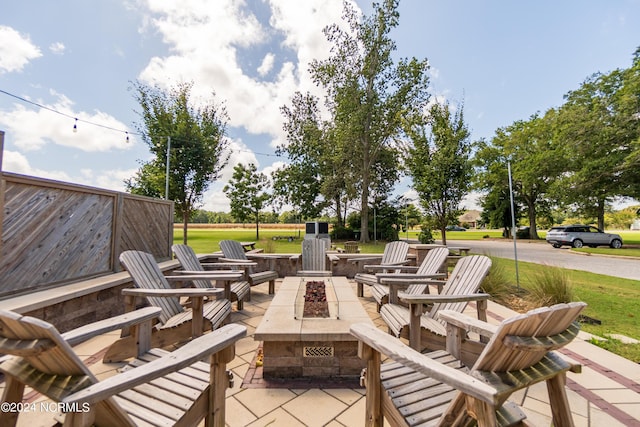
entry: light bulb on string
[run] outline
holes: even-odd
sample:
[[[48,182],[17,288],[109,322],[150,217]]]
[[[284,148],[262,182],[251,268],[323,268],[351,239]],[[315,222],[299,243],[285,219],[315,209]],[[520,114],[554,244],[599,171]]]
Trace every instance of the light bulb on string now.
[[[73,132],[76,133],[77,133],[77,123],[78,119],[76,117],[75,120],[73,128]]]
[[[129,143],[130,139],[129,140],[129,135],[128,131],[125,132],[126,136],[126,143]]]

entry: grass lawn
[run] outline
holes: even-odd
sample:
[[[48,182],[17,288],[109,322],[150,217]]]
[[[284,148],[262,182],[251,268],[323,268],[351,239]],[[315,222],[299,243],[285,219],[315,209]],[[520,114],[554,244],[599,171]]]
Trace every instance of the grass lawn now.
[[[620,334],[640,340],[640,281],[619,278],[575,270],[566,270],[573,291],[575,301],[585,301],[588,305],[583,313],[588,316],[601,321],[601,325],[582,324],[583,330],[603,338],[605,334]],[[637,363],[640,363],[640,344],[623,344],[615,340],[610,340],[606,342],[593,342],[598,345]],[[523,262],[518,262],[520,284],[523,289],[531,289],[533,277],[544,267],[538,264]],[[493,259],[502,265],[512,284],[516,282],[514,261],[505,259]]]
[[[584,301],[589,305],[583,314],[601,321],[601,325],[584,324],[582,329],[595,335],[602,336],[608,333],[615,333],[625,335],[640,340],[640,282],[574,270],[567,270],[573,288],[575,300]],[[218,241],[226,239],[245,241],[255,241],[255,230],[217,229],[188,229],[188,243],[198,253],[211,253],[219,250]],[[274,236],[297,236],[297,230],[281,230],[265,229],[260,231],[260,238],[255,245],[268,253],[301,253],[301,240],[297,239],[292,242],[283,239],[273,240]],[[596,344],[635,362],[640,364],[640,345],[623,344],[614,340]],[[472,231],[446,233],[448,240],[479,240],[488,236],[492,238],[501,238],[501,230]],[[520,286],[525,289],[531,286],[532,277],[545,266],[519,261]],[[385,241],[376,243],[360,244],[361,253],[383,253]],[[608,250],[603,248],[595,249],[588,248],[588,252],[611,253],[616,255],[631,254],[638,254],[639,249],[628,249]],[[503,265],[511,283],[515,283],[515,266],[513,260],[495,259]],[[629,236],[623,235],[624,242],[637,241],[640,245],[640,232],[629,232]],[[182,243],[182,230],[177,228],[174,232],[174,242]],[[417,239],[418,232],[409,231],[409,239]],[[334,242],[340,248],[343,242]],[[439,239],[439,235],[434,234],[435,239]]]

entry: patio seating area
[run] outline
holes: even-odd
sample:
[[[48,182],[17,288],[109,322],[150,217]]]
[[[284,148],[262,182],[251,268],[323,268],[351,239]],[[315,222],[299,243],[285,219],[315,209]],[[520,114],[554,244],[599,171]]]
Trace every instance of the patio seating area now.
[[[226,365],[234,374],[233,386],[226,391],[226,426],[365,426],[365,389],[353,383],[347,384],[321,379],[312,383],[286,379],[270,380],[262,378],[262,368],[256,362],[262,344],[254,340],[254,334],[273,298],[265,285],[251,288],[251,301],[246,301],[241,312],[234,305],[229,321],[247,327],[247,336],[237,341],[235,358]],[[559,351],[568,362],[582,364],[582,374],[567,373],[567,394],[575,426],[629,426],[640,425],[640,366],[590,344],[588,334],[581,332],[575,340]],[[102,363],[102,357],[110,345],[120,337],[118,331],[101,335],[74,347],[80,358],[99,380],[116,375],[121,363]],[[523,407],[530,425],[547,426],[552,422],[546,386],[540,383],[515,393],[510,398]],[[31,411],[22,413],[17,426],[55,426],[56,411]],[[359,299],[375,326],[386,333],[387,327],[377,310],[376,302],[366,286],[364,296]],[[497,324],[516,313],[489,301],[487,312],[488,323]],[[41,395],[27,389],[26,396],[27,402],[49,402]],[[472,302],[464,311],[475,318],[476,307]],[[355,295],[357,288],[356,281],[348,280]],[[277,279],[275,285],[276,296],[283,280]],[[45,405],[41,408],[55,408]]]

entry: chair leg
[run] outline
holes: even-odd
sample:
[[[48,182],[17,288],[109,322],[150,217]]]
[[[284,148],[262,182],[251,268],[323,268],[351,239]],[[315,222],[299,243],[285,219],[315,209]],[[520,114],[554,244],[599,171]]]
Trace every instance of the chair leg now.
[[[2,403],[20,403],[22,400],[25,384],[8,375],[6,379],[4,392],[2,398]],[[19,411],[0,411],[0,425],[9,427],[17,425]]]
[[[357,282],[357,296],[359,297],[363,297],[363,283],[359,282]]]
[[[546,381],[552,413],[553,421],[553,425],[573,427],[574,424],[570,409],[565,387],[566,383],[566,374],[562,373],[555,376]]]

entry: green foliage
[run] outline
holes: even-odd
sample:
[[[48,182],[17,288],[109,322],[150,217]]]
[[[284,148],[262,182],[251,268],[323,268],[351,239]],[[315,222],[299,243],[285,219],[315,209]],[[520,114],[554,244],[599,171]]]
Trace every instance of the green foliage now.
[[[242,222],[248,219],[252,219],[256,225],[256,239],[259,239],[259,232],[260,212],[272,197],[267,191],[268,187],[268,181],[266,176],[262,173],[258,173],[256,165],[250,163],[246,168],[243,164],[239,164],[234,167],[234,172],[232,178],[223,189],[226,195],[230,198],[231,215]]]
[[[407,117],[418,114],[425,106],[429,98],[428,87],[428,61],[414,59],[401,59],[394,63],[395,42],[390,38],[390,33],[399,23],[398,0],[389,0],[382,3],[374,3],[372,15],[362,18],[351,3],[345,2],[343,15],[348,28],[334,24],[325,29],[325,34],[332,45],[331,56],[324,61],[312,61],[310,68],[313,81],[326,90],[325,103],[330,114],[331,139],[334,145],[335,162],[341,166],[337,170],[343,174],[348,195],[358,194],[360,198],[361,230],[361,243],[369,240],[369,200],[388,193],[398,179],[398,153],[395,143],[402,133],[402,123]]]
[[[416,120],[408,125],[407,133],[413,141],[406,162],[413,180],[413,187],[418,193],[421,204],[442,234],[444,244],[446,244],[446,226],[456,222],[461,212],[459,207],[470,186],[472,167],[470,160],[469,130],[464,122],[462,106],[452,115],[449,105],[445,104],[434,104],[429,111],[429,116],[422,120]]]
[[[490,294],[493,300],[500,302],[504,300],[508,296],[512,294],[513,290],[513,286],[502,259],[491,257],[492,263],[488,275],[483,280],[481,286],[482,292]]]
[[[418,240],[423,244],[431,244],[435,242],[431,229],[430,230],[426,224],[421,227],[421,231],[418,236]]]
[[[538,306],[549,306],[555,304],[573,302],[573,289],[569,275],[566,270],[558,267],[548,266],[543,266],[532,276],[531,285],[529,289],[531,300]]]
[[[194,106],[190,98],[193,83],[182,83],[167,91],[157,86],[152,87],[139,83],[134,83],[135,96],[141,107],[142,124],[137,125],[143,141],[155,157],[141,166],[136,175],[125,182],[128,192],[154,197],[165,196],[165,186],[168,179],[168,199],[175,201],[175,213],[183,219],[184,232],[184,242],[187,242],[187,224],[193,213],[201,203],[203,195],[211,182],[219,178],[221,171],[228,162],[229,154],[225,154],[228,144],[225,134],[228,117],[225,109],[215,103],[215,93],[205,105]],[[167,160],[170,167],[167,173]]]

